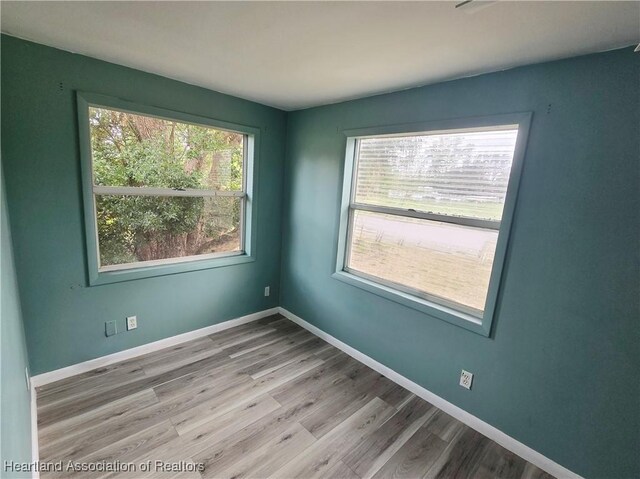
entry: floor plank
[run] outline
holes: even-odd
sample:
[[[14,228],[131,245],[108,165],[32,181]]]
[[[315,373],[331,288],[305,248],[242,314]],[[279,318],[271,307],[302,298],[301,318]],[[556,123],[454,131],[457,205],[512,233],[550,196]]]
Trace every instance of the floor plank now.
[[[205,445],[214,444],[238,431],[280,408],[280,404],[268,395],[264,395],[249,403],[235,408],[224,414],[207,421],[197,427],[191,428],[181,428],[179,425],[175,427],[181,438],[181,448],[189,451],[189,457],[200,451]]]
[[[375,479],[390,478],[396,479],[405,478],[419,478],[425,475],[441,455],[446,447],[447,443],[430,432],[423,426],[404,444],[398,450],[373,476]]]
[[[425,475],[425,479],[454,479],[473,478],[479,463],[491,441],[476,431],[466,426],[464,426],[456,435],[447,446],[436,462]]]
[[[173,415],[173,421],[176,427],[182,430],[197,426],[209,417],[226,412],[231,408],[239,404],[250,402],[259,396],[317,366],[322,360],[308,356],[300,358],[294,363],[289,364],[258,380],[246,383],[237,388],[229,389],[221,393],[213,391],[213,396],[210,400],[196,407],[181,408],[185,410]],[[186,395],[191,398],[191,393]]]
[[[523,459],[494,442],[490,442],[486,448],[484,457],[482,458],[474,472],[474,477],[480,479],[503,479],[515,477],[522,477],[525,469],[526,463]]]
[[[236,479],[249,478],[264,478],[269,476],[301,453],[316,441],[312,435],[298,423],[294,424],[262,446],[251,451],[244,455],[242,459],[236,462],[226,470],[220,471],[216,469],[205,470],[202,474],[204,478],[227,477]]]
[[[532,465],[280,315],[275,315],[37,388],[38,402],[38,432],[41,461],[74,461],[79,464],[132,464],[138,468],[133,472],[120,471],[41,473],[42,478],[106,479],[305,478],[367,479],[372,478],[443,478],[552,479],[549,475]]]
[[[130,435],[118,441],[109,444],[105,447],[89,455],[82,458],[82,462],[89,463],[113,463],[116,461],[127,463],[166,444],[173,439],[177,438],[177,433],[169,421],[165,421],[152,427]],[[84,473],[71,474],[72,477],[95,477],[100,475],[98,474]]]
[[[126,415],[134,411],[143,409],[153,404],[158,404],[158,399],[151,388],[140,392],[78,415],[60,421],[38,429],[40,444],[48,446],[64,440],[74,437],[91,429],[102,426],[107,421],[113,418],[118,418]]]
[[[434,434],[439,437],[444,441],[449,442],[464,428],[463,424],[449,415],[440,410],[430,419],[427,425],[427,429]]]
[[[391,458],[436,411],[435,407],[415,396],[377,430],[365,440],[361,441],[348,455],[343,458],[343,462],[361,478],[370,478]]]
[[[282,468],[274,473],[272,477],[292,477],[309,478],[321,477],[339,461],[364,438],[371,434],[391,416],[396,410],[378,398],[374,398],[327,434],[308,448]]]

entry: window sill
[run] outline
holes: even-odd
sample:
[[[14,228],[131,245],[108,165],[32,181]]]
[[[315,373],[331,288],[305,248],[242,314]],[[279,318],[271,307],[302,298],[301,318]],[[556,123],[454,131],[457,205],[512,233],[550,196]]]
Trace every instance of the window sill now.
[[[90,286],[94,286],[134,280],[189,272],[248,263],[255,261],[255,256],[244,254],[237,254],[220,257],[201,259],[196,259],[189,261],[177,262],[159,265],[135,267],[118,270],[106,271],[92,271],[90,275],[89,282]]]
[[[421,312],[433,317],[450,323],[486,337],[490,336],[488,328],[483,325],[483,321],[475,317],[438,304],[389,287],[344,271],[338,271],[331,276],[333,278],[364,290],[386,299],[393,301]]]

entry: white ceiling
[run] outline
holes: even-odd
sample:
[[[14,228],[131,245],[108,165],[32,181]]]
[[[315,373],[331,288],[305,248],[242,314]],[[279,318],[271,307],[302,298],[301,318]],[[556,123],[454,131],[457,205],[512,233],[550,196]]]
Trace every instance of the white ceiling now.
[[[617,48],[640,42],[640,2],[498,2],[472,13],[454,8],[455,2],[57,2],[1,2],[1,30],[11,35],[172,78],[287,110],[303,108],[538,62]]]

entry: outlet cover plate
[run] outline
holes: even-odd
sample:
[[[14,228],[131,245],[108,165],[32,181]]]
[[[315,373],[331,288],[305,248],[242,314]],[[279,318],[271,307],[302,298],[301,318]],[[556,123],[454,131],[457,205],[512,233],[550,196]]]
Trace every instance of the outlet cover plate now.
[[[472,386],[473,378],[473,373],[469,372],[465,370],[462,370],[461,373],[460,377],[460,381],[459,383],[462,387],[470,390]]]
[[[131,317],[127,317],[127,330],[129,331],[137,328],[137,316],[129,316]]]
[[[270,286],[266,286],[264,289],[264,296],[266,297],[270,296]]]
[[[116,321],[109,321],[105,322],[105,335],[107,336],[111,336],[117,334],[117,325]]]

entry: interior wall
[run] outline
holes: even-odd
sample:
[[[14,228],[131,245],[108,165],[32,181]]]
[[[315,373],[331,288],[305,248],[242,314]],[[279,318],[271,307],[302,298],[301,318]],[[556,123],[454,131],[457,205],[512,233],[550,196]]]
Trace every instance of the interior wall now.
[[[626,49],[516,69],[292,113],[288,117],[281,306],[566,467],[588,478],[639,477],[640,385],[639,270],[640,194],[639,185],[640,55]],[[530,111],[533,115],[520,190],[492,337],[482,336],[331,278],[335,265],[339,207],[346,140],[342,130],[376,126]],[[472,391],[457,386],[461,368],[475,373]]]
[[[15,260],[32,373],[38,374],[278,305],[278,297],[285,308],[585,477],[640,477],[639,443],[640,361],[638,317],[640,202],[638,187],[640,57],[629,49],[522,68],[293,113],[285,112],[138,71],[5,36],[2,40],[2,140]],[[534,111],[510,248],[492,338],[486,338],[331,278],[335,257],[345,140],[343,129],[515,112]],[[261,128],[258,252],[255,263],[91,287],[87,282],[75,97],[78,89]],[[105,338],[104,321],[116,319],[122,331],[126,315],[138,314],[139,329]],[[3,388],[6,364],[27,364],[19,340],[11,341],[18,360],[4,361],[5,230],[3,226]],[[465,391],[456,384],[461,367],[475,373],[473,391]],[[14,426],[26,443],[27,423]],[[265,298],[261,291],[270,284],[272,296]],[[283,163],[285,142],[289,154]]]
[[[1,44],[2,78],[2,133],[7,192],[11,207],[11,222],[30,362],[33,375],[42,373],[273,307],[278,305],[280,264],[281,204],[286,116],[282,111],[143,72],[9,37],[3,35]],[[77,90],[114,96],[130,101],[260,128],[261,132],[258,196],[256,200],[258,220],[256,262],[92,287],[88,286],[81,189],[77,118],[75,94]],[[105,337],[105,321],[118,320],[119,335]],[[125,332],[125,317],[137,314],[138,329]],[[263,292],[266,285],[271,285],[271,296],[264,297]]]
[[[25,464],[31,462],[31,436],[30,393],[27,387],[25,371],[28,366],[28,360],[12,247],[7,204],[3,177],[0,181],[1,185],[0,226],[0,273],[0,388],[1,392],[0,449],[0,477],[30,477],[30,473],[6,472],[4,466],[6,460]]]

